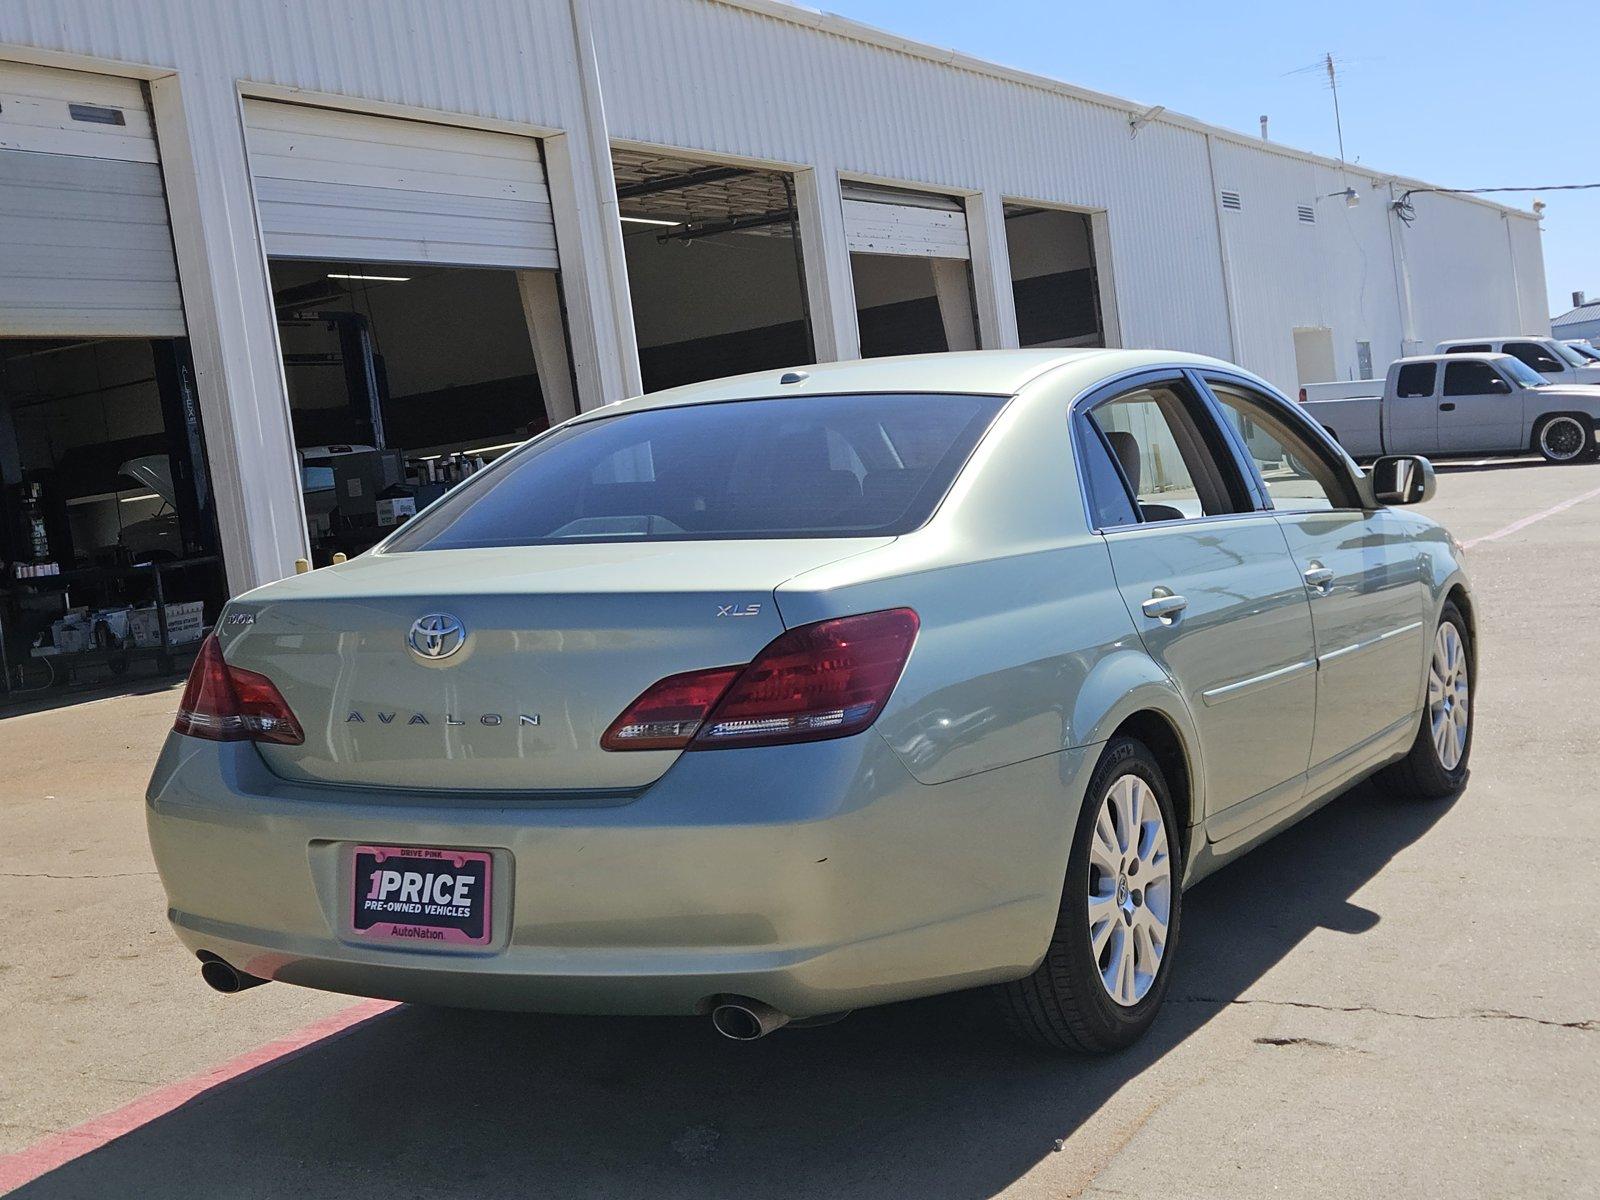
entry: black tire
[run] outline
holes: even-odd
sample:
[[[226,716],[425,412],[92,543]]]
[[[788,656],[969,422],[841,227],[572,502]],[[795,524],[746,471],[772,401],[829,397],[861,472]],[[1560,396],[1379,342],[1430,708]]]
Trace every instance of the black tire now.
[[[1531,448],[1550,463],[1558,465],[1586,461],[1593,457],[1594,440],[1590,419],[1577,414],[1558,413],[1542,417],[1535,428]]]
[[[1057,923],[1044,959],[1031,975],[993,989],[1010,1030],[1021,1038],[1053,1049],[1086,1054],[1110,1053],[1128,1047],[1140,1038],[1155,1020],[1168,986],[1180,929],[1183,855],[1182,827],[1178,824],[1168,784],[1154,754],[1139,740],[1120,736],[1111,740],[1101,755],[1080,812],[1071,847]],[[1114,1002],[1104,986],[1088,934],[1088,900],[1090,877],[1090,846],[1101,804],[1114,782],[1129,772],[1141,778],[1155,795],[1167,830],[1171,893],[1166,943],[1155,976],[1143,998],[1129,1008]]]
[[[1468,715],[1466,739],[1459,761],[1453,769],[1445,769],[1433,742],[1429,706],[1426,698],[1416,737],[1406,757],[1379,772],[1373,780],[1380,789],[1396,799],[1436,799],[1455,794],[1463,788],[1468,778],[1477,700],[1476,689],[1475,652],[1468,625],[1455,603],[1446,601],[1436,631],[1447,623],[1453,625],[1464,646],[1468,687]],[[1432,663],[1431,644],[1429,654]]]

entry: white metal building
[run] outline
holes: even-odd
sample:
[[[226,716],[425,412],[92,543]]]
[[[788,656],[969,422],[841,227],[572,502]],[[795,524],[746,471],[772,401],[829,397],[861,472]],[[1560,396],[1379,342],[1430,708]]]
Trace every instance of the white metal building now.
[[[1588,300],[1582,292],[1573,293],[1573,308],[1551,318],[1551,331],[1553,336],[1569,340],[1582,339],[1594,343],[1600,338],[1600,300]]]
[[[296,559],[348,546],[356,495],[377,502],[432,487],[440,462],[472,463],[568,414],[655,386],[742,369],[905,350],[1050,344],[1161,346],[1233,358],[1289,389],[1306,380],[1380,373],[1391,358],[1463,329],[1526,331],[1548,328],[1539,226],[1533,215],[1465,196],[1417,195],[1409,224],[1390,205],[1415,182],[1341,164],[1177,115],[995,66],[773,0],[10,0],[0,7],[0,388],[27,398],[29,416],[0,438],[0,472],[9,486],[34,471],[66,498],[76,539],[91,540],[98,505],[129,501],[114,483],[69,481],[180,440],[182,415],[202,463],[172,470],[194,479],[187,520],[213,523],[233,592],[289,573]]]

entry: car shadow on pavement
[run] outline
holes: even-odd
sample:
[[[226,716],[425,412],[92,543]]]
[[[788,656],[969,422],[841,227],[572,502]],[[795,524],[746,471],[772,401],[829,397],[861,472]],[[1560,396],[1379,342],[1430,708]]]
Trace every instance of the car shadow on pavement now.
[[[1183,951],[1165,1012],[1143,1043],[1105,1060],[1057,1057],[1012,1043],[1000,1032],[980,993],[863,1011],[834,1026],[783,1032],[752,1045],[724,1042],[702,1020],[547,1017],[401,1008],[288,1061],[222,1086],[21,1188],[16,1197],[325,1197],[738,1196],[987,1197],[1022,1177],[1107,1102],[1239,996],[1314,930],[1329,927],[1359,935],[1382,918],[1351,903],[1350,896],[1447,812],[1452,802],[1390,803],[1364,785],[1198,887],[1186,900]]]

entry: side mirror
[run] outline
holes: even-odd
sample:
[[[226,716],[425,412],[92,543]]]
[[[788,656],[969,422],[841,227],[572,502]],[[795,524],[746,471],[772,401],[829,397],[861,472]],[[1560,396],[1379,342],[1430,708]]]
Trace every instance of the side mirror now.
[[[1375,500],[1382,505],[1407,505],[1425,502],[1433,497],[1436,491],[1436,477],[1434,468],[1428,458],[1412,455],[1382,456],[1374,462],[1368,473]]]
[[[1491,381],[1490,390],[1490,394],[1511,394],[1514,390],[1511,384],[1503,379],[1497,378]]]

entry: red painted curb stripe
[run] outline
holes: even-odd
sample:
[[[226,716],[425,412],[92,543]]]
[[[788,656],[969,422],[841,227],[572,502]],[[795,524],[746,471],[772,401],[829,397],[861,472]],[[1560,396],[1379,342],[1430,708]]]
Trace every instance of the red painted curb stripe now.
[[[212,1088],[284,1062],[316,1045],[345,1034],[397,1006],[394,1001],[372,1000],[359,1003],[210,1069],[143,1095],[116,1109],[11,1154],[0,1158],[0,1194],[16,1189],[46,1173],[95,1150],[167,1114]]]

